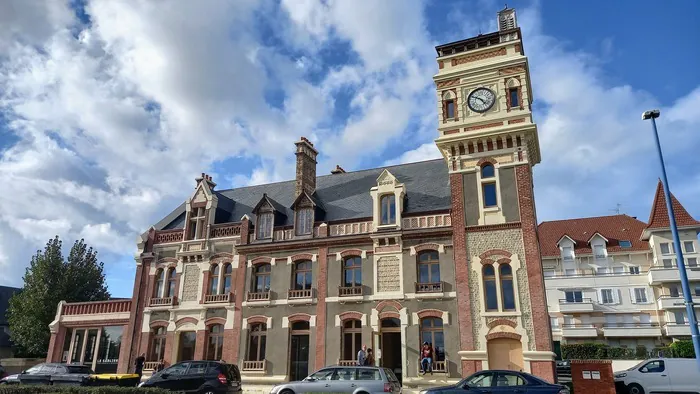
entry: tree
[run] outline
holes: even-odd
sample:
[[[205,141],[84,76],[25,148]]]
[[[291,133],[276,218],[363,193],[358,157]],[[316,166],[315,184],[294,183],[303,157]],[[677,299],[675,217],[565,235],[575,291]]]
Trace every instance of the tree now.
[[[8,315],[11,337],[18,354],[27,357],[41,357],[46,355],[50,338],[49,324],[54,320],[57,306],[62,299],[68,302],[81,302],[107,300],[110,296],[105,283],[103,263],[97,261],[97,252],[85,244],[83,239],[75,242],[71,249],[67,260],[63,259],[61,239],[57,236],[48,241],[43,251],[39,250],[32,258],[30,265],[25,272],[23,290],[12,297],[9,302]]]

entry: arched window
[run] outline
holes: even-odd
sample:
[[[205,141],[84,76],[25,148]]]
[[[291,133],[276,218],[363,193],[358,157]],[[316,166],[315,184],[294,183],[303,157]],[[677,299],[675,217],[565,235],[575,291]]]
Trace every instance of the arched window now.
[[[362,287],[362,274],[361,269],[362,261],[361,257],[357,256],[353,256],[349,257],[346,257],[343,264],[343,287]]]
[[[248,357],[247,361],[261,361],[265,360],[266,344],[266,324],[261,323],[251,325],[249,332],[248,349]]]
[[[158,298],[162,297],[163,293],[164,283],[164,277],[165,273],[163,269],[158,269],[156,273],[156,277],[153,296],[154,298]]]
[[[149,361],[158,361],[163,360],[166,343],[166,327],[157,327],[152,331],[151,350],[149,354]]]
[[[176,271],[174,267],[168,270],[168,282],[167,293],[166,297],[174,297],[176,293]]]
[[[391,194],[388,194],[381,197],[380,202],[380,225],[386,225],[395,224],[396,218],[395,195]]]
[[[211,326],[210,326],[208,334],[208,342],[206,358],[208,360],[222,360],[222,354],[224,341],[223,330],[223,325],[216,324]]]
[[[342,354],[342,360],[354,360],[362,345],[362,328],[360,320],[352,319],[354,320],[347,320],[343,323],[341,344]]]
[[[486,311],[498,311],[498,297],[496,284],[495,271],[493,265],[489,264],[488,265],[484,265],[482,270],[484,286],[484,290],[486,301]]]
[[[218,294],[219,288],[219,279],[220,269],[218,264],[215,264],[210,267],[210,277],[209,294],[213,295]]]
[[[224,265],[224,271],[223,269],[224,274],[223,281],[223,294],[227,294],[231,292],[232,270],[232,266],[229,262]]]
[[[437,251],[433,250],[419,252],[418,259],[418,284],[430,285],[441,284],[440,274],[439,255]],[[422,289],[428,291],[432,289]]]
[[[253,286],[252,292],[257,293],[266,292],[270,290],[270,282],[271,264],[261,264],[254,267],[254,271]]]
[[[515,302],[512,268],[509,264],[505,263],[499,265],[499,277],[501,288],[503,309],[506,311],[513,311],[516,309]]]
[[[425,318],[421,319],[421,324],[420,335],[421,339],[420,343],[421,345],[426,342],[433,347],[433,351],[434,361],[444,361],[445,355],[445,348],[443,328],[443,323],[441,318],[434,318]]]
[[[495,169],[492,164],[486,163],[481,168],[481,172],[483,204],[485,208],[498,206],[496,185],[495,178]]]
[[[294,279],[293,288],[295,290],[307,290],[311,289],[312,285],[312,265],[311,261],[302,261],[295,264],[294,268],[294,272],[293,281]]]

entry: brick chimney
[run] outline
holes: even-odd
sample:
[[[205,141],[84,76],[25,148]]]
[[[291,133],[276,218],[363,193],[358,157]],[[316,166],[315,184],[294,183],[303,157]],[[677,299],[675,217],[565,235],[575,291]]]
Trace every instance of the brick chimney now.
[[[296,175],[295,198],[299,196],[304,191],[309,195],[313,194],[316,188],[316,159],[318,152],[307,138],[301,137],[299,141],[295,142],[296,148]]]
[[[201,181],[206,181],[210,189],[210,190],[214,190],[215,186],[216,188],[216,183],[213,182],[212,177],[208,175],[205,173],[201,173],[200,177],[195,178],[196,184],[198,187]]]

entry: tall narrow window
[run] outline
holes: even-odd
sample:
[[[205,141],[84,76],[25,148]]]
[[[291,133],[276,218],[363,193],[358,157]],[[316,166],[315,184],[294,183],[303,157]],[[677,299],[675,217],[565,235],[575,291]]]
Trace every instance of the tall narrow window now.
[[[219,290],[219,278],[220,270],[219,265],[215,264],[210,267],[210,275],[209,294],[213,295],[218,294]]]
[[[420,337],[421,335],[420,343],[424,343],[427,342],[432,345],[434,354],[433,353],[434,358],[433,361],[444,361],[445,353],[445,348],[443,328],[443,323],[441,318],[425,318],[421,320],[421,330]]]
[[[307,235],[312,233],[313,223],[313,208],[301,208],[296,211],[296,222],[295,227],[297,235]]]
[[[395,224],[396,218],[395,196],[393,194],[389,194],[381,197],[380,202],[380,225],[386,225]]]
[[[448,119],[453,119],[455,116],[455,104],[453,99],[447,99],[449,100],[445,100],[445,105],[446,115]]]
[[[520,106],[519,99],[518,88],[511,88],[509,89],[510,103],[510,107],[513,108],[518,107]]]
[[[271,239],[273,230],[274,220],[274,214],[268,206],[267,208],[263,208],[259,211],[257,219],[256,238],[259,239]]]
[[[441,291],[441,285],[439,255],[438,251],[432,250],[420,252],[418,258],[418,267],[417,277],[419,285],[417,291]]]
[[[354,360],[362,345],[362,329],[360,320],[346,320],[343,324],[341,346],[343,360]]]
[[[151,351],[149,354],[149,361],[158,361],[163,360],[164,356],[165,349],[166,343],[166,327],[157,327],[152,333]]]
[[[508,264],[499,264],[499,276],[501,287],[503,310],[506,311],[512,311],[516,309],[515,304],[515,300],[513,278],[512,267]]]
[[[253,292],[255,293],[266,292],[270,290],[270,282],[271,264],[261,264],[256,266],[255,266],[253,286]]]
[[[164,284],[165,273],[163,269],[159,269],[156,274],[156,278],[153,297],[155,298],[159,298],[163,296],[163,292]]]
[[[224,265],[224,269],[223,290],[223,294],[227,294],[231,292],[232,272],[232,264],[228,263]]]
[[[176,294],[176,272],[175,268],[170,268],[168,271],[168,282],[167,293],[166,297],[174,297]]]
[[[188,235],[187,239],[191,240],[204,238],[205,229],[204,222],[206,214],[205,215],[206,210],[203,206],[198,208],[192,208],[189,214],[190,218],[189,222]]]
[[[482,185],[483,203],[484,207],[493,207],[498,205],[497,196],[496,185],[495,180],[491,182],[483,182]],[[493,178],[495,178],[495,169],[493,165],[489,164],[484,164],[481,169],[481,179],[483,180]]]
[[[248,361],[261,361],[265,360],[266,344],[266,324],[262,323],[257,324],[253,324],[250,329],[249,333],[248,350]]]
[[[296,263],[294,270],[294,277],[293,290],[307,290],[311,289],[312,285],[312,265],[311,261],[304,261]]]
[[[361,265],[362,259],[358,256],[353,256],[345,258],[343,266],[343,287],[358,287],[362,286],[362,276]]]
[[[218,324],[210,326],[208,334],[208,342],[206,358],[208,360],[222,360],[223,343],[224,345],[223,326],[221,325]]]
[[[498,309],[497,290],[496,285],[495,270],[492,264],[487,264],[489,265],[484,265],[482,270],[484,286],[486,301],[486,311],[497,311]]]

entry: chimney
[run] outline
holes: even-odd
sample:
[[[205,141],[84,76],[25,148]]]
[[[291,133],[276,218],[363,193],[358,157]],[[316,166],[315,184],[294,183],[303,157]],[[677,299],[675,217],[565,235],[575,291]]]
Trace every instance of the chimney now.
[[[336,165],[336,168],[331,171],[331,174],[337,174],[346,173],[346,172],[343,168],[338,165]]]
[[[518,27],[515,9],[506,7],[504,9],[498,12],[498,21],[499,31],[504,31],[516,28]]]
[[[210,190],[214,190],[215,186],[216,188],[216,183],[213,182],[212,177],[208,175],[205,173],[201,173],[200,177],[195,178],[196,184],[198,187],[201,181],[206,181],[210,189]]]
[[[318,152],[307,138],[301,137],[299,141],[295,142],[296,148],[296,175],[295,198],[299,196],[303,191],[310,195],[313,194],[316,188],[316,159]]]

